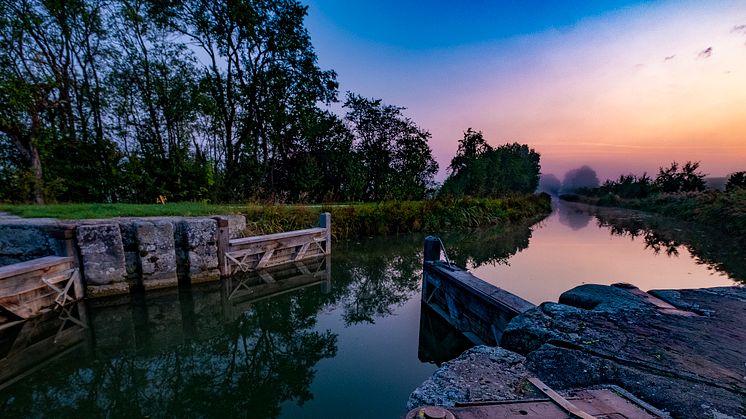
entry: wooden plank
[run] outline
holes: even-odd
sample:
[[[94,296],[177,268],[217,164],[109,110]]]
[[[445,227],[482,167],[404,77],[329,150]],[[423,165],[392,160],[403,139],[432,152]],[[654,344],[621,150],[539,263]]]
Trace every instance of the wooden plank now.
[[[299,246],[305,243],[311,242],[317,239],[323,239],[323,235],[317,232],[312,234],[306,234],[280,239],[268,240],[260,242],[250,243],[230,243],[229,248],[229,252],[244,251],[248,251],[251,253],[261,253],[271,248],[273,249]]]
[[[256,269],[260,269],[268,265],[268,264],[271,259],[273,254],[274,254],[274,250],[272,249],[265,253],[259,261],[256,266]]]
[[[31,260],[10,265],[0,267],[0,280],[3,280],[7,278],[19,276],[41,270],[46,270],[59,264],[70,263],[74,263],[74,258],[63,256],[48,256]]]
[[[0,296],[4,296],[16,294],[30,288],[33,288],[37,285],[42,284],[40,280],[42,276],[52,274],[72,268],[72,262],[66,262],[55,265],[46,267],[40,270],[27,272],[17,276],[10,277],[0,280]]]
[[[306,242],[308,243],[303,244],[299,250],[294,258],[295,261],[298,261],[302,259],[308,250],[309,246],[310,246],[310,242]]]
[[[0,283],[0,298],[21,294],[39,288],[45,288],[46,286],[41,279],[43,277],[57,277],[61,272],[65,272],[71,268],[71,262],[64,263],[45,268],[43,270],[35,271],[34,274],[28,273],[18,277],[11,277],[3,279]],[[60,278],[55,278],[57,282]]]
[[[581,410],[543,383],[542,381],[535,377],[531,377],[527,380],[543,393],[548,396],[551,400],[574,417],[581,419],[595,419],[593,416]]]
[[[20,292],[0,297],[0,307],[12,313],[17,316],[25,319],[37,315],[42,309],[54,306],[58,293],[52,289],[39,279],[35,282],[27,281],[23,284],[27,287]],[[50,283],[60,288],[64,287],[70,275],[59,275],[52,278]]]
[[[215,219],[218,227],[217,244],[218,269],[221,276],[226,276],[232,273],[229,266],[229,262],[225,254],[229,251],[230,244],[229,246],[230,239],[229,234],[228,220],[221,217],[216,217]]]
[[[467,271],[457,266],[450,266],[442,262],[428,262],[426,266],[442,276],[450,279],[452,283],[467,289],[472,293],[497,305],[509,311],[519,314],[535,307],[533,304],[507,291],[501,289],[478,278]]]
[[[230,240],[230,246],[239,246],[257,243],[267,241],[279,240],[294,237],[305,235],[322,234],[326,234],[326,228],[312,228],[310,229],[300,230],[285,232],[270,234],[269,235],[255,236]]]

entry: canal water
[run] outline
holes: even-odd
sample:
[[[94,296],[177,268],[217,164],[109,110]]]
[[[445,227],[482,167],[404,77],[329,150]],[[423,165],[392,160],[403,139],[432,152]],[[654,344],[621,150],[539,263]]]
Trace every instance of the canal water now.
[[[95,418],[184,417],[312,418],[401,417],[409,393],[435,370],[438,364],[469,346],[431,313],[421,307],[419,298],[422,235],[412,235],[335,243],[333,257],[273,273],[273,279],[237,278],[231,281],[114,300],[89,302],[56,320],[32,323],[0,335],[0,416],[5,417]],[[642,289],[702,287],[733,285],[746,281],[746,261],[738,243],[717,233],[629,211],[597,209],[561,202],[547,219],[522,225],[442,234],[450,259],[471,269],[477,276],[534,302],[555,301],[562,292],[582,283],[633,283]]]

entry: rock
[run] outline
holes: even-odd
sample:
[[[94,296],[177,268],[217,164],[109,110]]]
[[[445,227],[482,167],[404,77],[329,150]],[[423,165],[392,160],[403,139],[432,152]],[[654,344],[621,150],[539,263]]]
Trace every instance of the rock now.
[[[49,223],[32,223],[26,220],[15,222],[10,222],[0,225],[0,266],[12,264],[55,254],[57,249],[57,241],[51,238],[48,231]]]
[[[491,400],[511,400],[536,397],[536,391],[527,380],[532,374],[528,372],[524,364],[525,360],[523,356],[498,347],[478,346],[466,351],[456,359],[443,364],[435,373],[411,394],[407,404],[407,411],[423,405],[452,406],[457,402],[469,402]]]
[[[629,286],[622,284],[615,286],[609,286],[593,284],[585,284],[574,288],[562,294],[559,298],[559,303],[565,305],[588,310],[615,312],[614,311],[630,309],[649,309],[651,305],[633,294],[629,290]]]
[[[741,326],[746,314],[746,289],[739,287],[649,292],[681,310],[693,309],[697,312],[710,314],[698,316],[656,307],[639,289],[640,297],[621,287],[587,286],[583,285],[563,294],[561,301],[592,309],[584,309],[561,304],[545,303],[514,318],[503,333],[501,346],[526,355],[526,368],[557,390],[601,384],[616,384],[656,407],[670,411],[676,417],[713,417],[715,410],[709,406],[717,406],[717,413],[744,418],[743,402],[746,398],[746,383],[743,379],[743,363],[746,358],[746,330]]]
[[[123,219],[119,221],[120,233],[122,237],[122,242],[125,255],[125,266],[127,274],[127,279],[132,283],[139,283],[141,274],[139,252],[137,240],[137,228],[135,220],[127,219]]]
[[[86,297],[91,299],[107,297],[121,295],[130,294],[130,285],[126,282],[117,282],[112,284],[102,285],[86,285]]]
[[[119,226],[115,224],[95,224],[93,225],[81,225],[77,227],[77,240],[82,261],[83,278],[86,285],[107,285],[124,281],[126,274],[124,251]]]
[[[227,219],[228,222],[229,238],[240,238],[245,236],[246,224],[246,220],[245,216],[241,215],[224,215],[220,217]]]
[[[143,286],[146,290],[176,286],[178,282],[175,247],[174,242],[174,230],[172,222],[165,221],[141,221],[135,222],[139,260]]]
[[[218,269],[217,246],[217,222],[210,218],[186,218],[179,221],[176,226],[176,244],[178,252],[180,268],[192,283],[219,280],[220,276]]]

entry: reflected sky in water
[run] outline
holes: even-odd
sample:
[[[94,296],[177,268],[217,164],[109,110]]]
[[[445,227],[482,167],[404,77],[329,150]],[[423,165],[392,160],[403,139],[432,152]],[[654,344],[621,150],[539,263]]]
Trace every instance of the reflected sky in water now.
[[[556,301],[561,293],[583,283],[610,284],[621,282],[631,283],[644,290],[667,288],[679,289],[684,288],[727,286],[736,284],[736,280],[727,273],[717,271],[694,256],[684,244],[675,246],[676,254],[668,255],[665,250],[656,252],[655,243],[646,242],[644,233],[633,237],[628,228],[631,222],[642,223],[641,229],[660,218],[627,211],[596,209],[581,205],[561,202],[555,204],[555,212],[534,227],[528,248],[511,257],[507,264],[486,265],[475,267],[473,263],[468,266],[475,275],[495,285],[514,293],[536,304],[546,301]],[[668,228],[673,235],[681,235],[687,227],[674,224]],[[606,222],[600,226],[601,219]]]

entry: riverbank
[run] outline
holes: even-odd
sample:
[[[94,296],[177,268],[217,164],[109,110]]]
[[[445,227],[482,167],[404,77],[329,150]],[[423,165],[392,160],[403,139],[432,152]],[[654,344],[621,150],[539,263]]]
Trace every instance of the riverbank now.
[[[637,199],[626,199],[613,195],[596,196],[575,194],[562,195],[560,199],[572,202],[579,202],[599,206],[624,208],[656,213],[673,218],[715,227],[746,240],[746,189],[740,189],[728,192],[712,190],[701,192],[666,194],[655,194],[645,198]]]
[[[452,406],[456,403],[527,399],[533,396],[527,391],[529,378],[537,377],[554,389],[563,392],[572,389],[609,385],[618,386],[647,403],[676,417],[746,417],[746,383],[744,379],[745,335],[740,323],[746,313],[746,289],[739,287],[652,291],[645,293],[631,286],[621,284],[616,286],[582,285],[563,294],[557,303],[545,303],[514,318],[504,331],[499,348],[476,348],[445,364],[413,393],[407,406],[411,408],[423,405]]]
[[[441,199],[421,201],[393,201],[377,203],[327,204],[319,205],[267,205],[257,204],[235,205],[216,205],[197,203],[170,203],[162,205],[122,204],[80,204],[20,205],[0,204],[0,210],[27,218],[88,219],[123,217],[182,216],[196,216],[222,214],[245,215],[247,222],[245,235],[255,235],[307,228],[317,222],[320,212],[330,212],[334,221],[332,232],[335,239],[349,239],[362,236],[387,235],[414,232],[431,232],[466,227],[471,228],[525,220],[545,216],[551,212],[550,198],[546,195],[528,195],[494,199],[463,198],[459,199]]]

